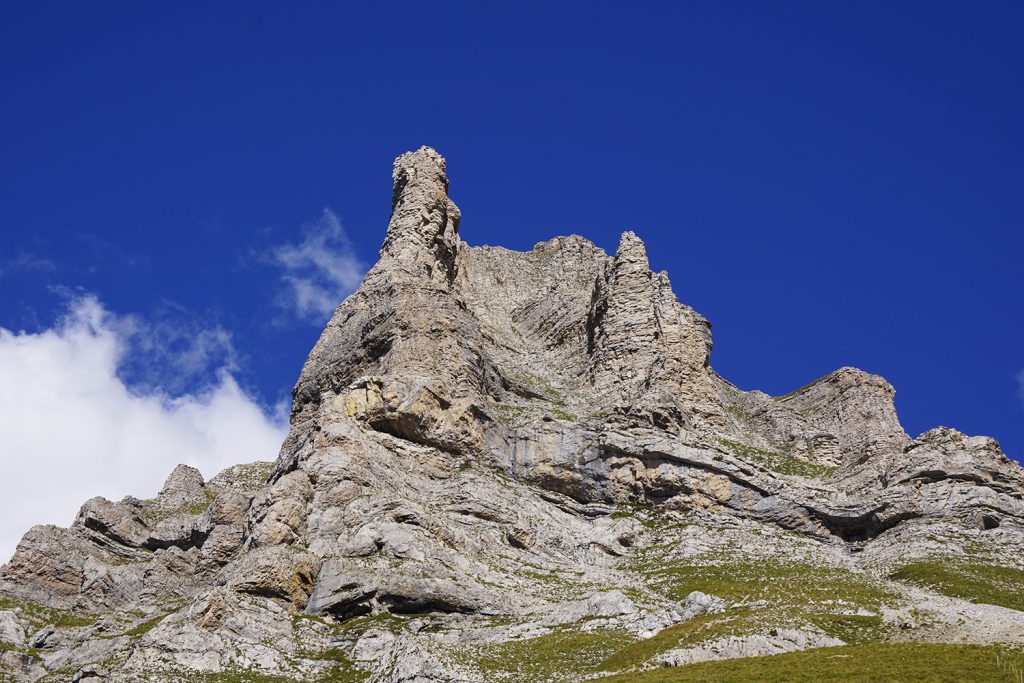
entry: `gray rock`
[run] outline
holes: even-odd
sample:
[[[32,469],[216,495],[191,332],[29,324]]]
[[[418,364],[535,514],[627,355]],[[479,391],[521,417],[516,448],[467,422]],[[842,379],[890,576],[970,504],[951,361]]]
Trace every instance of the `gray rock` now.
[[[321,564],[320,558],[306,552],[299,552],[281,547],[258,548],[246,555],[230,569],[233,576],[227,582],[228,587],[238,592],[272,598],[287,602],[299,611],[306,606]]]
[[[154,500],[87,501],[70,529],[35,526],[0,572],[0,637],[14,648],[37,647],[42,660],[8,648],[0,664],[19,681],[67,674],[118,681],[178,680],[242,670],[260,676],[324,680],[344,656],[374,681],[486,681],[473,653],[562,630],[626,632],[643,639],[689,618],[714,620],[717,635],[651,658],[643,667],[778,653],[841,643],[809,625],[804,613],[879,617],[884,629],[912,623],[940,642],[1023,643],[1024,612],[949,597],[889,576],[911,561],[990,562],[1010,572],[1024,569],[1024,473],[992,440],[938,427],[911,440],[899,423],[888,381],[853,368],[841,368],[783,397],[741,390],[712,370],[710,324],[675,297],[666,273],[652,273],[640,237],[626,231],[612,256],[580,236],[554,238],[524,252],[463,243],[443,157],[424,147],[394,161],[391,215],[378,262],[337,310],[306,360],[294,389],[290,431],[276,462],[235,465],[206,482],[194,468],[179,466]],[[754,595],[729,601],[694,590],[680,603],[679,586],[700,587],[701,571],[743,572]],[[839,587],[811,605],[795,604],[778,587],[780,565]],[[871,584],[884,604],[859,604],[850,582]],[[551,680],[577,680],[580,671],[552,671]],[[743,632],[723,635],[716,629],[743,623]],[[748,625],[760,615],[787,623]],[[508,670],[506,680],[537,680]]]
[[[25,640],[25,635],[23,627],[19,622],[15,613],[8,610],[0,611],[0,642],[18,646],[24,644]]]
[[[197,523],[199,519],[197,515],[182,513],[176,513],[158,523],[154,529],[149,533],[143,545],[152,550],[169,548],[173,546],[186,549],[195,545],[194,537]]]
[[[464,577],[462,582],[440,577],[427,577],[397,576],[390,579],[377,597],[394,611],[403,613],[446,612],[471,613],[481,611],[490,606],[498,607],[494,601],[489,601],[487,592],[467,582]]]
[[[0,651],[0,672],[11,675],[13,680],[36,681],[47,673],[45,668],[41,666],[38,660],[26,653],[12,650]]]
[[[352,649],[353,659],[357,661],[375,661],[380,659],[386,655],[388,650],[396,638],[392,632],[375,629],[371,629],[366,632],[355,644]]]
[[[532,533],[527,530],[515,527],[507,532],[506,537],[509,543],[515,547],[526,550],[530,548],[534,543],[534,538]]]
[[[634,614],[638,611],[634,602],[619,590],[614,590],[594,593],[583,599],[566,603],[553,608],[543,623],[550,625],[575,622],[586,619],[595,618],[611,618]]]
[[[164,509],[175,510],[195,506],[203,506],[208,502],[203,477],[197,469],[184,465],[178,465],[166,481],[156,500],[157,505]]]
[[[681,616],[683,620],[691,619],[701,615],[721,612],[725,609],[726,605],[725,601],[715,596],[706,594],[699,591],[693,591],[687,595],[682,605],[682,609]]]
[[[129,505],[111,502],[101,497],[96,497],[86,502],[80,509],[73,526],[90,530],[109,538],[112,542],[133,547],[141,546],[148,535],[148,531],[136,508]]]
[[[306,606],[306,611],[312,614],[332,614],[343,617],[370,612],[368,603],[379,591],[378,581],[365,574],[352,570],[346,565],[337,560],[328,560],[323,563]]]
[[[720,638],[696,647],[674,649],[657,657],[659,663],[669,666],[679,666],[717,659],[766,656],[815,648],[844,645],[844,641],[823,634],[793,629],[774,629],[769,633],[755,634]]]

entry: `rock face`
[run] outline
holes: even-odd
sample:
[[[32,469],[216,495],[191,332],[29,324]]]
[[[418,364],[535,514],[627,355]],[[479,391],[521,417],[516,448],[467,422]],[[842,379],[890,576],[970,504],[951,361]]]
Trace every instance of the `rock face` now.
[[[890,384],[880,377],[844,367],[784,397],[741,391],[712,370],[710,323],[677,300],[665,273],[651,273],[643,241],[625,232],[613,257],[579,236],[556,238],[525,252],[467,245],[459,236],[460,212],[450,198],[445,159],[423,147],[395,160],[391,218],[379,259],[357,291],[340,304],[303,367],[293,394],[291,429],[276,463],[234,467],[206,483],[196,470],[180,465],[153,501],[89,499],[70,528],[34,527],[0,574],[0,637],[6,644],[0,670],[19,680],[182,680],[188,676],[248,672],[297,679],[400,681],[577,680],[584,675],[838,645],[851,640],[838,618],[877,619],[877,638],[889,639],[883,616],[907,607],[907,591],[926,597],[933,639],[982,642],[1024,640],[1024,614],[1011,597],[990,608],[901,583],[900,572],[920,571],[937,557],[985,583],[984,567],[999,569],[998,584],[1011,593],[1024,578],[1024,473],[992,440],[938,427],[912,440],[899,425]],[[743,608],[724,622],[744,627],[734,634],[718,628],[704,640],[676,638],[631,659],[623,644]],[[603,644],[607,658],[524,662],[516,647],[542,647],[568,632]],[[786,586],[808,584],[798,598]]]

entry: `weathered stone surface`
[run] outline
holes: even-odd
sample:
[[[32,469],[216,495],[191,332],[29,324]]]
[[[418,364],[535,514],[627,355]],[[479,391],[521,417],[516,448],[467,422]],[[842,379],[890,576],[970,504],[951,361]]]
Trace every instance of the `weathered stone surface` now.
[[[624,232],[604,283],[598,280],[594,306],[591,311],[588,343],[591,360],[590,375],[595,390],[613,394],[616,404],[633,403],[647,404],[656,409],[665,404],[681,407],[680,415],[690,427],[696,421],[713,420],[720,417],[720,408],[716,408],[715,389],[708,367],[711,345],[710,325],[702,316],[677,302],[665,273],[655,274],[650,271],[645,246],[633,232]]]
[[[222,566],[234,558],[242,548],[244,540],[244,528],[240,525],[227,524],[214,527],[205,537],[201,547],[199,559],[200,567],[208,571],[212,571]]]
[[[175,546],[181,548],[186,548],[194,546],[193,538],[199,518],[195,515],[184,513],[177,513],[160,521],[149,534],[144,543],[145,547],[153,550]]]
[[[200,472],[194,468],[186,465],[178,465],[166,481],[156,500],[157,504],[164,509],[176,510],[196,506],[204,506],[208,501],[205,490],[204,480]]]
[[[0,612],[0,643],[5,643],[15,645],[22,645],[25,640],[25,635],[24,630],[18,621],[14,612],[7,610]]]
[[[247,554],[233,569],[233,576],[228,583],[229,587],[238,592],[282,600],[296,609],[302,610],[306,605],[320,566],[320,558],[305,552],[298,552],[278,546],[278,547],[259,548]]]
[[[493,605],[495,612],[499,611],[496,603],[488,600],[488,595],[486,591],[468,581],[463,577],[442,578],[433,576],[420,577],[416,576],[397,576],[391,578],[380,592],[378,598],[397,613],[450,612],[469,613],[482,611]]]
[[[937,642],[1024,643],[1024,613],[1011,595],[998,607],[941,595],[892,573],[914,562],[1002,576],[988,587],[998,594],[1024,573],[1024,473],[993,441],[940,426],[911,440],[896,418],[893,389],[882,377],[844,367],[783,397],[741,390],[712,370],[710,324],[675,297],[666,273],[651,273],[643,241],[626,231],[612,256],[580,236],[554,238],[526,252],[463,243],[443,157],[424,147],[395,160],[391,216],[379,259],[356,292],[341,303],[305,362],[294,389],[290,431],[276,463],[239,464],[204,482],[198,470],[180,465],[154,500],[87,501],[70,530],[35,526],[0,575],[0,640],[9,643],[0,670],[24,681],[61,671],[62,680],[189,680],[196,675],[243,671],[302,680],[327,679],[352,666],[374,681],[575,681],[594,671],[526,671],[521,661],[501,662],[506,645],[571,633],[606,633],[608,650],[697,617],[714,627],[702,641],[660,650],[632,666],[641,668],[839,645],[846,636],[825,628],[853,616],[880,630],[915,631]]]
[[[115,543],[136,547],[142,545],[148,535],[148,529],[133,506],[111,502],[100,497],[89,500],[81,507],[73,526],[84,528],[105,536]]]
[[[46,670],[38,660],[27,654],[13,650],[0,651],[0,671],[14,676],[16,680],[35,681],[46,674]]]
[[[367,603],[374,598],[379,590],[378,579],[354,570],[348,565],[335,560],[327,560],[322,566],[305,609],[312,614],[328,613],[344,617],[369,612],[370,608]]]
[[[590,618],[610,618],[633,614],[638,611],[635,603],[619,590],[595,593],[586,598],[561,605],[552,610],[545,623],[552,624],[575,622]]]
[[[832,647],[845,644],[842,640],[822,634],[792,629],[773,629],[772,633],[755,634],[740,636],[731,636],[714,640],[696,647],[674,649],[658,657],[658,662],[668,666],[679,666],[717,659],[731,659],[745,657],[767,656],[821,647]]]
[[[249,509],[247,522],[250,543],[255,546],[290,544],[301,538],[304,534],[309,502],[314,494],[308,476],[303,470],[297,470],[287,474],[279,479],[271,486],[255,496]]]
[[[102,555],[103,551],[75,532],[51,526],[38,526],[32,528],[21,540],[12,559],[0,569],[0,592],[14,597],[29,600],[48,605],[63,606],[74,604],[83,582],[85,573],[84,569],[87,558]]]
[[[705,614],[720,612],[725,608],[726,604],[724,600],[715,596],[706,594],[700,591],[692,591],[686,598],[682,606],[684,620],[696,617]]]

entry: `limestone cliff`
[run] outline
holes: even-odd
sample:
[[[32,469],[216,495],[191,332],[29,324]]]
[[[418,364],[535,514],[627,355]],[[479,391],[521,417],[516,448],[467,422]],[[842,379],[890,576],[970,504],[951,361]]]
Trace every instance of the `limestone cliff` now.
[[[666,273],[651,273],[643,241],[626,231],[612,256],[579,236],[554,238],[527,252],[467,245],[459,236],[460,211],[451,199],[445,159],[426,147],[394,161],[392,212],[378,262],[336,311],[311,352],[294,387],[290,432],[273,466],[238,466],[205,483],[196,471],[179,466],[156,500],[87,501],[71,529],[35,527],[0,574],[0,669],[20,680],[212,680],[229,675],[334,680],[415,681],[563,680],[718,658],[841,645],[856,637],[834,625],[850,614],[870,621],[877,640],[896,639],[911,612],[931,614],[931,639],[982,642],[1024,641],[1024,606],[998,596],[1024,586],[1024,472],[992,440],[938,427],[912,440],[902,429],[893,406],[894,389],[882,378],[845,367],[783,397],[741,391],[712,370],[710,323],[675,297]],[[984,588],[986,567],[1003,571],[985,606],[910,583],[900,574],[936,561],[968,566]],[[593,639],[601,660],[557,659],[532,669],[510,653],[523,646],[537,651],[568,633]],[[665,636],[702,613],[741,627],[730,644]],[[779,591],[780,578],[822,591],[831,599]],[[654,637],[661,646],[637,650],[627,644]]]

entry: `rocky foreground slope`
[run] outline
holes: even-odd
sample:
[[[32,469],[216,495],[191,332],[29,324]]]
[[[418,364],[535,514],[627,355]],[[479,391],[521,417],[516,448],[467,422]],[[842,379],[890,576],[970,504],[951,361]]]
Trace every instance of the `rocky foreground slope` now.
[[[666,273],[651,273],[642,240],[625,232],[613,257],[576,235],[539,243],[530,253],[466,245],[458,235],[460,212],[449,197],[445,160],[430,148],[399,156],[394,165],[393,211],[379,261],[336,312],[311,353],[295,386],[290,433],[275,464],[237,465],[207,482],[192,468],[177,467],[157,499],[86,502],[70,529],[35,526],[0,573],[0,674],[16,680],[95,680],[574,681],[673,665],[860,643],[919,641],[1015,644],[1024,641],[1024,472],[990,440],[939,427],[911,439],[897,421],[892,388],[883,378],[845,367],[781,398],[740,390],[712,370],[709,322],[675,298]]]

